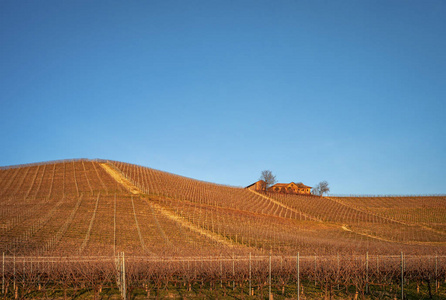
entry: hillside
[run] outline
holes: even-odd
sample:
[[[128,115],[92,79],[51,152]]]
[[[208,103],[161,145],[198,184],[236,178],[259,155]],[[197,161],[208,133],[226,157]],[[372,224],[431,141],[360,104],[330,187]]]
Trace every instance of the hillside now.
[[[169,256],[225,255],[254,253],[294,254],[298,251],[308,254],[330,254],[339,252],[393,254],[402,251],[409,253],[446,253],[446,197],[323,197],[256,193],[248,190],[200,181],[148,168],[120,162],[82,159],[0,168],[0,252],[19,255],[99,255],[110,256],[119,251],[123,251],[129,255],[142,255],[158,257]]]

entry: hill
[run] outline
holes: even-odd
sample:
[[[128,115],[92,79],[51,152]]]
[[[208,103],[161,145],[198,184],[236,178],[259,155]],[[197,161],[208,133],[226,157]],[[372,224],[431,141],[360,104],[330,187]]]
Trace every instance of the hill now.
[[[0,252],[19,255],[99,255],[110,256],[122,250],[129,255],[141,255],[157,257],[170,256],[190,256],[274,253],[278,255],[287,255],[299,252],[308,254],[361,253],[394,254],[400,251],[417,254],[446,253],[446,196],[420,197],[323,197],[269,193],[261,194],[249,190],[196,180],[145,167],[114,161],[80,159],[7,167],[0,168]]]

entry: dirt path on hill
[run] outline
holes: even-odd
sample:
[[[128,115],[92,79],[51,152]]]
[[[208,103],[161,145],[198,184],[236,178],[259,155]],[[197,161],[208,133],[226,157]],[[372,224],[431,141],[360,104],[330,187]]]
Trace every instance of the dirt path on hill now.
[[[193,224],[182,217],[177,215],[174,213],[153,202],[146,200],[153,208],[161,214],[169,219],[174,221],[178,223],[182,226],[194,232],[204,236],[228,247],[233,247],[234,245],[231,240],[222,237],[222,236],[207,230],[205,230],[200,227]],[[140,190],[128,180],[118,171],[106,163],[100,163],[101,167],[111,176],[133,194],[139,195],[144,193]]]
[[[230,239],[224,238],[222,236],[202,228],[193,224],[182,217],[177,215],[174,213],[169,211],[156,203],[150,202],[154,209],[159,212],[166,217],[180,224],[184,227],[188,229],[206,237],[224,245],[229,247],[233,247],[234,245]]]
[[[315,217],[314,217],[295,209],[284,204],[280,202],[262,194],[252,190],[248,189],[248,191],[249,191],[272,202],[284,208],[295,212],[296,213],[300,214],[311,220],[321,222],[323,221],[319,219]]]
[[[347,225],[342,225],[341,227],[344,231],[351,232],[355,234],[367,237],[378,240],[392,243],[396,243],[410,245],[426,245],[437,246],[446,245],[446,242],[429,242],[409,241],[402,241],[386,239],[381,237],[368,234],[355,231],[347,227]]]
[[[113,178],[122,185],[133,194],[138,195],[143,193],[120,173],[108,164],[106,163],[100,163],[100,166]]]
[[[340,200],[331,198],[332,197],[325,197],[341,205],[343,205],[349,208],[354,209],[361,212],[366,213],[370,215],[396,223],[402,225],[415,227],[419,227],[424,229],[430,231],[443,235],[446,235],[446,232],[440,231],[423,224],[416,223],[412,222],[407,222],[395,219],[392,218],[384,215],[384,216],[378,213],[361,208],[347,204]]]
[[[396,243],[401,243],[406,244],[408,243],[402,242],[394,241],[387,239],[376,236],[371,235],[354,231],[346,226],[349,226],[347,225],[342,225],[341,227],[344,231],[351,232],[355,234],[368,237],[374,239],[387,242]]]
[[[405,242],[392,240],[381,237],[359,232],[353,230],[347,227],[349,225],[342,225],[341,229],[345,231],[354,233],[355,234],[368,237],[377,240],[393,243],[398,243],[410,245],[433,245],[437,246],[442,245],[446,245],[446,242],[427,242],[409,241]],[[410,226],[418,226],[430,230],[438,232],[439,231],[417,224],[408,224],[404,222],[399,221],[388,218],[352,207],[334,199],[327,197],[329,199],[341,205],[346,206],[353,209],[384,219],[394,222],[401,225]],[[321,222],[323,221],[314,217],[305,214],[282,203],[267,196],[252,190],[248,190],[251,192],[271,201],[276,204],[285,208],[293,211],[297,213],[300,213],[308,218]]]
[[[331,198],[331,197],[326,196],[325,198],[328,199],[333,200],[331,201],[338,203],[336,204],[342,205],[351,209],[371,215],[379,218],[387,220],[392,222],[397,223],[403,225],[409,226],[413,225],[402,221],[401,221],[387,217],[365,209],[354,206],[347,204],[340,200]]]

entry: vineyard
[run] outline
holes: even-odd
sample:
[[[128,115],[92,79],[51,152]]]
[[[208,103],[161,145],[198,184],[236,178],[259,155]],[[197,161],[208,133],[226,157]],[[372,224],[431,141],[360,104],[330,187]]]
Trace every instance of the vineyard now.
[[[446,196],[400,197],[321,197],[309,195],[288,195],[273,193],[259,193],[246,189],[205,182],[145,167],[114,161],[79,159],[33,164],[0,168],[0,251],[3,255],[3,295],[10,297],[48,297],[48,293],[71,296],[88,287],[95,296],[107,290],[120,290],[121,295],[144,293],[154,297],[172,289],[183,289],[185,294],[194,291],[196,297],[210,290],[237,298],[246,296],[267,297],[270,292],[280,298],[298,297],[296,282],[301,274],[303,295],[310,298],[338,294],[365,297],[372,294],[393,295],[402,288],[401,282],[421,290],[432,296],[444,295],[446,256]],[[124,273],[126,278],[125,285],[121,281]],[[300,261],[300,272],[295,267]]]

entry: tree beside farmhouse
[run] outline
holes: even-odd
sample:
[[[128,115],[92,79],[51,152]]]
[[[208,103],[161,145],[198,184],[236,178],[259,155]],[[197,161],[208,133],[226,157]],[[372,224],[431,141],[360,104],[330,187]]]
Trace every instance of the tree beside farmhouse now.
[[[330,191],[330,189],[327,181],[322,181],[312,189],[311,193],[315,195],[322,196]]]
[[[261,175],[259,179],[260,181],[264,181],[266,184],[266,189],[267,189],[273,185],[277,182],[276,178],[272,173],[270,170],[265,170],[261,172]]]

